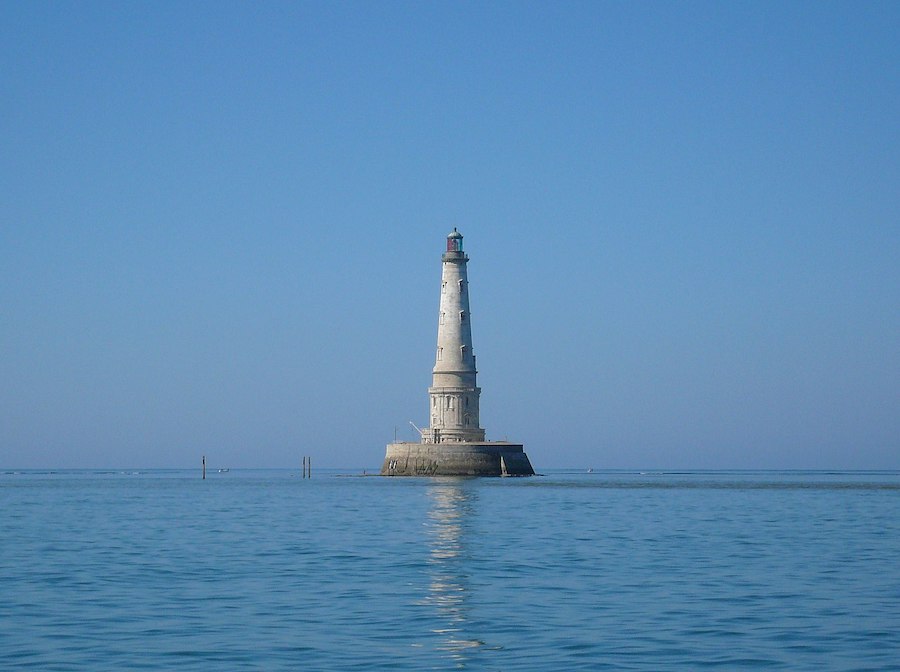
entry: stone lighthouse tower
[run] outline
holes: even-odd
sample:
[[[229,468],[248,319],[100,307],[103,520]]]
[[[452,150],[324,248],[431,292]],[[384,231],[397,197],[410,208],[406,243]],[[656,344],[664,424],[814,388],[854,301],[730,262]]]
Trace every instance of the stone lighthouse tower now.
[[[442,257],[442,277],[436,360],[433,372],[433,384],[429,389],[431,426],[422,436],[424,443],[483,442],[486,434],[479,424],[479,404],[480,390],[476,385],[475,357],[472,342],[467,273],[467,256],[463,251],[462,236],[455,228],[447,239],[447,248]]]
[[[480,390],[476,382],[477,371],[473,349],[467,271],[468,257],[463,250],[463,237],[455,228],[447,237],[446,249],[442,255],[442,272],[437,344],[432,383],[428,390],[430,426],[421,432],[421,441],[389,444],[381,473],[385,475],[521,475],[533,475],[534,471],[521,444],[485,440],[485,431],[480,426]]]

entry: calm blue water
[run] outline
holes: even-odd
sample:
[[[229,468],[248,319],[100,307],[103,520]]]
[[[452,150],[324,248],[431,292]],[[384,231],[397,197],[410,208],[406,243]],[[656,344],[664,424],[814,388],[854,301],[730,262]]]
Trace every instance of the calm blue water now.
[[[0,668],[52,670],[689,670],[705,669],[900,670],[900,472],[553,473],[533,479],[414,479],[358,478],[320,471],[309,481],[287,471],[233,471],[200,480],[196,471],[0,473]]]

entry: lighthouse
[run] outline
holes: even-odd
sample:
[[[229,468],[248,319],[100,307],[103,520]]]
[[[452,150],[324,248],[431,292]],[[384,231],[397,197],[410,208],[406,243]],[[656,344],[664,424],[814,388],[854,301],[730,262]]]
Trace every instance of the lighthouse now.
[[[467,274],[468,257],[463,248],[463,236],[455,229],[447,236],[446,247],[441,256],[442,266],[437,343],[431,385],[428,389],[430,423],[427,429],[421,430],[420,442],[401,442],[388,444],[381,474],[391,476],[524,476],[535,474],[522,444],[485,440],[485,430],[480,427],[480,390],[476,381],[477,372],[472,337],[469,284]]]
[[[475,356],[473,352],[467,271],[468,258],[463,250],[463,236],[454,228],[447,238],[447,247],[442,256],[442,273],[437,345],[432,385],[429,389],[430,411],[430,426],[421,439],[426,443],[482,442],[485,438],[485,431],[479,427],[479,404],[480,390],[476,384]]]

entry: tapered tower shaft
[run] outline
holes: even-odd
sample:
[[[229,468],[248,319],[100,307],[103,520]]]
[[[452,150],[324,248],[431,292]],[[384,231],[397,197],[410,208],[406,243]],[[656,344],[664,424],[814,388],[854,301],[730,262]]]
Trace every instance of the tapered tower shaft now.
[[[455,229],[447,236],[447,247],[442,256],[441,294],[436,357],[432,385],[429,389],[430,427],[423,432],[423,443],[484,442],[485,432],[480,427],[479,408],[480,390],[476,383],[475,356],[473,352],[467,271],[468,257],[463,250],[462,235]]]

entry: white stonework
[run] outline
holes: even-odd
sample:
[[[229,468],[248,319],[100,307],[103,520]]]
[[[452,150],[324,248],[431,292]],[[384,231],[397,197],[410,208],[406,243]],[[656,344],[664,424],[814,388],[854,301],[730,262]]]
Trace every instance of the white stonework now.
[[[462,235],[455,229],[447,238],[447,249],[442,256],[442,272],[437,344],[432,385],[429,389],[429,407],[430,427],[422,435],[423,443],[484,442],[485,432],[480,428],[479,409],[480,390],[476,384],[475,356],[472,345],[471,322],[467,273],[467,256],[462,249]]]

